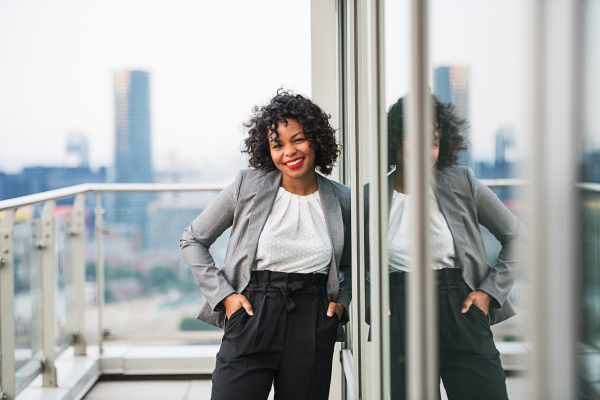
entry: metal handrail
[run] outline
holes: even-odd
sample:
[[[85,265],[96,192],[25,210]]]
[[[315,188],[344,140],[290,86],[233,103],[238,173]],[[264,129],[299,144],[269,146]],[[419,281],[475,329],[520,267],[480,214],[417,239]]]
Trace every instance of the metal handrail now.
[[[171,184],[121,183],[86,183],[63,188],[14,198],[0,201],[0,211],[12,209],[40,203],[51,200],[58,200],[71,197],[81,193],[127,192],[153,192],[176,191],[221,191],[227,184]]]
[[[133,183],[86,183],[68,187],[14,198],[0,201],[0,211],[12,209],[44,202],[50,200],[57,200],[75,196],[76,194],[83,193],[124,192],[152,192],[175,191],[215,191],[222,190],[226,185],[226,183],[218,184],[187,184],[183,183],[155,184]],[[489,187],[513,187],[526,185],[528,181],[524,179],[509,179],[480,179],[479,181]],[[576,185],[579,188],[589,191],[600,192],[600,183],[581,182]]]

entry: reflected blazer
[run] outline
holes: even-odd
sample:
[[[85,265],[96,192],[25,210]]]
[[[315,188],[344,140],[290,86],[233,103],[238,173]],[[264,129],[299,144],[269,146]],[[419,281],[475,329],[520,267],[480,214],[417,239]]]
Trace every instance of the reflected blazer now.
[[[495,324],[514,316],[515,312],[507,298],[522,264],[527,244],[527,232],[523,223],[504,205],[490,188],[476,179],[470,167],[455,166],[441,169],[434,169],[433,189],[441,211],[446,220],[453,239],[456,256],[454,260],[461,269],[464,280],[473,291],[482,291],[491,296],[489,315],[490,323]],[[487,228],[502,245],[496,264],[493,267],[488,263],[483,238],[479,226],[480,224]],[[395,170],[388,175],[388,216],[392,203],[395,174]],[[368,216],[369,188],[365,184],[365,215]],[[365,237],[367,241],[368,233]]]
[[[221,191],[203,212],[186,228],[180,241],[180,251],[192,272],[206,300],[199,311],[197,318],[214,326],[224,328],[226,316],[223,300],[232,293],[241,293],[248,284],[255,259],[259,237],[269,215],[282,179],[282,173],[278,170],[268,171],[248,169],[238,171],[234,182]],[[326,289],[330,301],[337,301],[344,305],[345,309],[338,332],[338,340],[343,340],[343,330],[341,325],[348,322],[348,309],[351,299],[350,199],[350,189],[317,173],[317,182],[321,203],[333,249]],[[228,227],[232,228],[222,269],[217,268],[209,250],[214,242]]]

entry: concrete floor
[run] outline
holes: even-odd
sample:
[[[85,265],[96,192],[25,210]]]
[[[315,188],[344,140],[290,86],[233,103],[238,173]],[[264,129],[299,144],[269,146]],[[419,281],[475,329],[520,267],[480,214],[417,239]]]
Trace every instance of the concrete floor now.
[[[151,381],[140,380],[136,381],[101,381],[97,383],[83,399],[90,400],[132,400],[136,399],[159,400],[209,400],[211,392],[211,384],[210,380],[177,380]],[[507,377],[507,385],[510,400],[532,400],[531,391],[528,386],[527,377]],[[442,400],[446,400],[445,392],[442,389]],[[273,400],[273,392],[272,390],[269,400]]]

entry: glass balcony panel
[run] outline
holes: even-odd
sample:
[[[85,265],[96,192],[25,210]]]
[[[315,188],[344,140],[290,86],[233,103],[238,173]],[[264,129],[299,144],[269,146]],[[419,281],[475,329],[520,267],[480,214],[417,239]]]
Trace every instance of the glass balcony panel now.
[[[105,285],[104,328],[109,330],[109,337],[173,340],[184,338],[219,340],[222,331],[195,318],[204,301],[195,279],[180,253],[179,241],[184,231],[218,193],[212,192],[200,193],[119,193],[103,195],[105,225],[104,246],[104,277]],[[223,266],[229,234],[229,229],[209,248],[218,268]],[[200,331],[212,333],[202,335]]]
[[[41,253],[37,245],[41,238],[41,225],[40,220],[31,220],[31,208],[24,208],[19,211],[13,231],[14,277],[15,357],[15,383],[17,387],[29,378],[33,372],[40,367],[42,341],[41,334]]]
[[[55,337],[56,349],[59,351],[70,344],[74,327],[74,307],[73,268],[73,255],[72,237],[70,234],[71,206],[67,205],[63,206],[57,206],[54,218],[54,233],[55,271]]]

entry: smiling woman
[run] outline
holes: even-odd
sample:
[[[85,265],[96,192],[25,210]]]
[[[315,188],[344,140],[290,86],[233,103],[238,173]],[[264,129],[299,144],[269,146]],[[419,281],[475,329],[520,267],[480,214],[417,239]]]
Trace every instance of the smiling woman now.
[[[186,229],[180,242],[181,251],[207,301],[198,315],[200,319],[225,330],[213,377],[212,399],[266,399],[273,385],[278,399],[328,399],[335,341],[344,339],[342,325],[349,321],[347,310],[351,299],[350,189],[317,173],[330,174],[340,151],[328,115],[306,97],[279,90],[267,105],[255,108],[253,116],[246,125],[248,132],[243,151],[247,153],[251,169],[240,171],[234,183],[223,190],[206,210]],[[223,269],[217,269],[209,251],[211,244],[231,225],[232,229]]]

